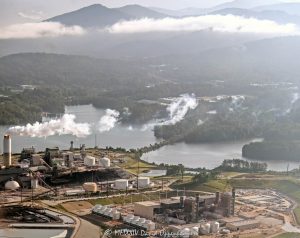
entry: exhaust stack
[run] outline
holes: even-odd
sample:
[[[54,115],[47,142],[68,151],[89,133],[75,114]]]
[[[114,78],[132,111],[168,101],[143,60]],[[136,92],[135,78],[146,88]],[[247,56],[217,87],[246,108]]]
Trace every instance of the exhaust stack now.
[[[4,135],[3,144],[3,156],[4,166],[6,167],[10,167],[11,165],[11,136],[9,134],[5,134],[7,135]]]

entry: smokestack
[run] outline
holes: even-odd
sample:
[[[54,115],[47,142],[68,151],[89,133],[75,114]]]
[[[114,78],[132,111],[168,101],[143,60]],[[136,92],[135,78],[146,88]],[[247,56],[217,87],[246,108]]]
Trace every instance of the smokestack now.
[[[216,192],[216,197],[215,204],[218,205],[220,201],[220,192]]]
[[[184,208],[184,197],[182,195],[180,198],[180,207],[183,208]]]
[[[11,165],[11,136],[7,134],[5,136],[4,134],[3,145],[3,156],[4,166],[6,167],[10,167]]]
[[[74,142],[72,140],[70,143],[70,151],[73,151],[74,147],[73,146]]]

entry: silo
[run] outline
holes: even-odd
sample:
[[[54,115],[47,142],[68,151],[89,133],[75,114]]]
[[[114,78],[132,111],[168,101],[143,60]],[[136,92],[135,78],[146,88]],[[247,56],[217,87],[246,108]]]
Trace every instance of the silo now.
[[[109,168],[110,166],[110,159],[109,159],[105,157],[104,158],[100,158],[99,161],[99,165],[105,167],[105,168]]]
[[[11,136],[9,134],[5,134],[7,135],[4,135],[3,144],[3,156],[4,166],[6,167],[10,167],[11,165]]]

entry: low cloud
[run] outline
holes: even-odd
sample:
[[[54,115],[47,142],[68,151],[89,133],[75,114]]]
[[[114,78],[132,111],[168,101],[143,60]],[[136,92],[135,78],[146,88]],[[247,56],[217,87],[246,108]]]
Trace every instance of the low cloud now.
[[[138,20],[126,21],[117,23],[106,29],[111,33],[135,33],[158,32],[179,32],[181,31],[192,32],[204,30],[216,31],[216,32],[239,33],[271,34],[272,35],[292,35],[300,33],[298,28],[294,23],[280,24],[270,20],[260,20],[253,18],[247,18],[239,16],[229,15],[204,15],[206,16],[189,17],[178,19],[174,18],[154,19],[146,18]]]
[[[83,35],[85,32],[85,30],[79,26],[66,26],[60,23],[56,22],[41,22],[37,23],[30,23],[16,24],[4,27],[0,27],[0,39],[15,39],[34,38],[49,37],[53,37],[73,35]]]

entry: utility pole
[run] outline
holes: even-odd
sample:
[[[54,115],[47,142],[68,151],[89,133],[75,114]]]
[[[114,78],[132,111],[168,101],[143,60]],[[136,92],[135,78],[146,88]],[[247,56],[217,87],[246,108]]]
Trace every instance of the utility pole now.
[[[138,158],[138,165],[137,178],[137,192],[139,189],[139,178],[140,166],[140,162]]]

